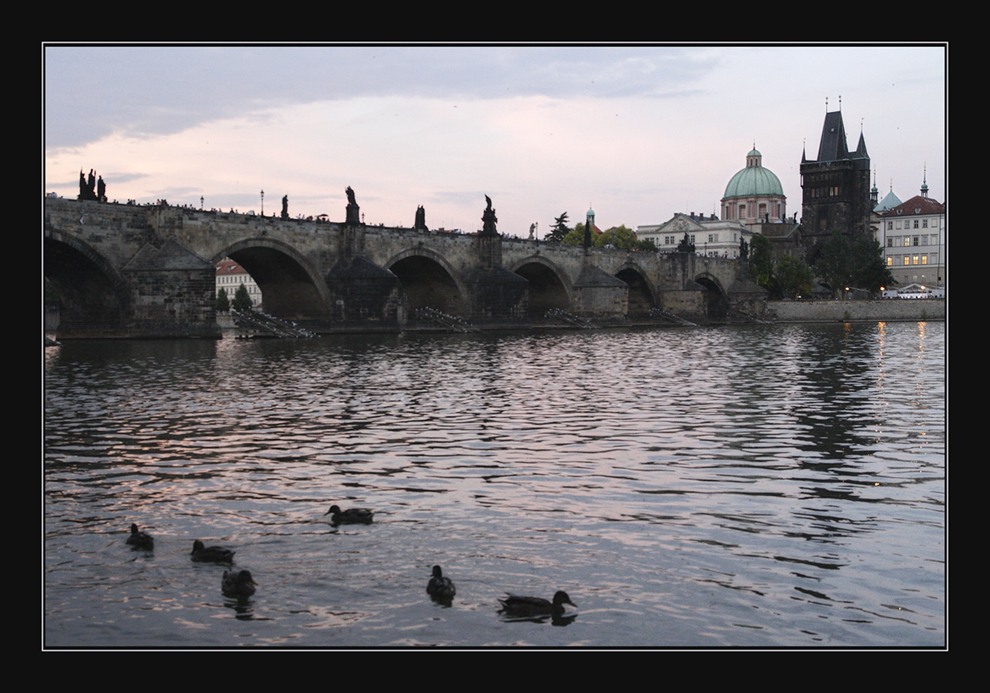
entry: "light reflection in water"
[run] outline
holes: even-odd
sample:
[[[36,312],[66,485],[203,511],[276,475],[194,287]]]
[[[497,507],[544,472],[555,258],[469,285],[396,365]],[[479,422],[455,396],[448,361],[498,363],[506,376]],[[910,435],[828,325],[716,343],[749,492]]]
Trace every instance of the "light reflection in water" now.
[[[71,343],[45,352],[46,640],[50,645],[201,645],[368,646],[422,644],[481,645],[819,646],[941,645],[944,638],[944,325],[879,324],[439,336],[414,335],[285,341]],[[265,626],[245,636],[224,625],[218,573],[188,563],[188,549],[195,537],[229,543],[263,585],[242,615]],[[567,628],[540,628],[502,622],[493,615],[503,591],[528,591],[548,597],[564,588],[582,608]],[[374,526],[335,529],[317,521],[332,502],[376,508]],[[434,562],[458,583],[458,598],[445,612],[433,609],[423,590]],[[133,520],[157,535],[154,555],[140,557],[123,549],[124,530]],[[147,606],[173,615],[150,619]],[[92,628],[95,621],[129,625]]]

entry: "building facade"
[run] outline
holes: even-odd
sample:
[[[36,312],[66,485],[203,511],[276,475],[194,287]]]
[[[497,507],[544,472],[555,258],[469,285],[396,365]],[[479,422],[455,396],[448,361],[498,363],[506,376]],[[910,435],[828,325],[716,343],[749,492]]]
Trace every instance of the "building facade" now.
[[[880,223],[880,243],[883,248],[885,261],[898,287],[916,284],[943,289],[947,286],[947,259],[946,255],[947,233],[946,205],[929,198],[926,183],[919,195],[879,213]]]
[[[216,265],[216,291],[217,295],[222,287],[225,291],[229,300],[233,301],[236,292],[242,283],[245,287],[254,307],[260,306],[263,300],[262,293],[256,282],[247,271],[236,262],[228,258],[226,258]]]
[[[707,218],[702,215],[676,213],[673,218],[662,224],[638,226],[636,230],[637,239],[651,239],[659,252],[676,252],[686,233],[697,254],[710,257],[739,258],[741,240],[745,238],[749,245],[749,239],[753,232],[740,222],[720,220],[714,214]]]

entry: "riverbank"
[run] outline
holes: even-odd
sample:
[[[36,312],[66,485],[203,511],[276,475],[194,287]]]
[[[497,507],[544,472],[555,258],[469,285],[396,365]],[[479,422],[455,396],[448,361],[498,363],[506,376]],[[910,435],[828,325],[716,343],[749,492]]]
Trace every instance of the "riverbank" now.
[[[948,302],[937,299],[882,299],[880,300],[825,300],[803,301],[770,301],[767,305],[767,319],[776,322],[825,322],[850,321],[945,321]]]

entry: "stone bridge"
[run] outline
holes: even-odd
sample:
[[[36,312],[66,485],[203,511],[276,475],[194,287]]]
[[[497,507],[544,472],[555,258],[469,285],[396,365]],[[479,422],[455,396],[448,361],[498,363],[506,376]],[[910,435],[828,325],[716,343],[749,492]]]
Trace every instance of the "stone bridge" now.
[[[663,254],[599,249],[501,237],[488,223],[479,233],[466,234],[363,225],[349,205],[345,222],[268,217],[161,205],[132,205],[46,197],[44,205],[44,273],[60,293],[59,337],[220,337],[215,308],[215,263],[228,256],[247,270],[261,287],[265,312],[296,322],[315,332],[397,330],[416,326],[417,309],[430,307],[484,328],[539,324],[552,308],[607,325],[654,319],[659,311],[693,320],[719,320],[738,310],[759,318],[767,307],[764,291],[747,280],[740,261],[700,257],[692,253]]]

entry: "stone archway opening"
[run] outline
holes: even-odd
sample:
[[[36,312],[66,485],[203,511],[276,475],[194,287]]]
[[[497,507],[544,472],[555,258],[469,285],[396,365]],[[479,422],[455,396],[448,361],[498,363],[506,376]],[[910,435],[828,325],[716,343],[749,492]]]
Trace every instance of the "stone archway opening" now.
[[[706,289],[705,296],[706,314],[709,320],[718,321],[727,319],[729,311],[729,304],[728,297],[718,284],[711,278],[702,276],[695,279],[695,281]]]
[[[264,311],[278,318],[304,324],[318,323],[325,320],[327,312],[325,299],[308,271],[295,258],[275,248],[258,246],[248,246],[233,249],[223,254],[239,264],[253,278],[261,292]],[[233,295],[228,288],[228,295],[233,300]]]
[[[461,317],[467,317],[465,313],[464,298],[456,282],[446,268],[433,259],[420,255],[411,255],[395,262],[387,268],[398,278],[405,295],[406,308],[410,316],[414,316],[417,310],[430,308],[446,314]]]
[[[556,273],[550,268],[538,262],[531,262],[516,268],[515,273],[526,279],[529,283],[528,289],[529,293],[527,317],[531,319],[542,319],[550,309],[568,310],[570,306],[570,301],[566,288]]]
[[[655,301],[649,286],[642,274],[636,270],[628,267],[616,273],[617,278],[629,285],[628,298],[628,307],[627,314],[629,318],[646,317],[655,306]]]
[[[109,274],[99,262],[81,249],[62,241],[46,236],[44,243],[45,308],[52,313],[51,324],[58,337],[112,336],[117,333],[126,333],[128,293],[121,285],[120,279]]]

